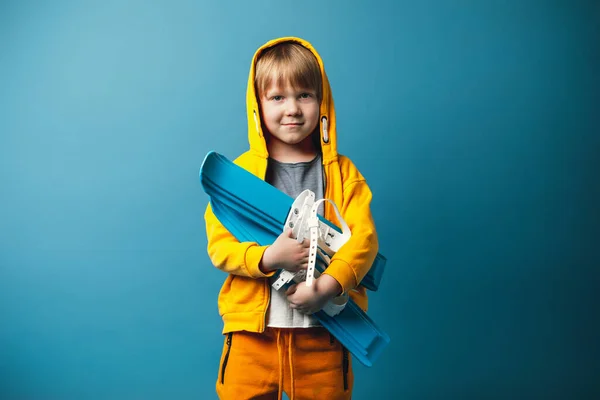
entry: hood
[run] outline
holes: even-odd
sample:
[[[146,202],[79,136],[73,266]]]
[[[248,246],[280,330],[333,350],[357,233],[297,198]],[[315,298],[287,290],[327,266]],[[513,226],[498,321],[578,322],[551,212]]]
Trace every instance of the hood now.
[[[282,37],[268,42],[263,45],[255,52],[250,69],[247,90],[247,95],[246,99],[247,105],[248,131],[248,136],[250,147],[250,151],[263,158],[268,158],[268,153],[265,138],[262,129],[262,123],[259,108],[259,102],[256,95],[254,82],[255,78],[255,66],[258,58],[266,49],[279,43],[291,41],[298,43],[310,50],[317,60],[320,67],[322,79],[322,97],[320,107],[319,129],[320,135],[321,149],[323,157],[323,163],[327,163],[337,157],[336,136],[336,123],[334,105],[333,99],[329,82],[327,78],[322,60],[320,56],[310,43],[302,39],[295,37]]]

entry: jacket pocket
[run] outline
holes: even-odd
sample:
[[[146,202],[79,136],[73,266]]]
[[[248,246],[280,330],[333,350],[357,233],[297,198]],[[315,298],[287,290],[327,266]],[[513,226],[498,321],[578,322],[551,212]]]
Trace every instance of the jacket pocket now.
[[[253,279],[248,277],[233,275],[230,274],[225,281],[219,293],[218,304],[220,315],[222,316],[229,313],[254,313],[258,310],[266,309],[266,305],[268,300],[265,296],[268,288],[268,284],[266,278]]]
[[[229,332],[227,338],[226,342],[227,348],[226,354],[225,354],[221,368],[221,384],[224,384],[224,381],[225,373],[228,361],[231,348],[232,338],[233,332]]]

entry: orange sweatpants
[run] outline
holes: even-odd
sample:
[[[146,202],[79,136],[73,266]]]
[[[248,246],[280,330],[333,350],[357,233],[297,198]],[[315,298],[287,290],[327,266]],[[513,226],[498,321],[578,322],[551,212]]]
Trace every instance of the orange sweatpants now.
[[[298,328],[289,329],[267,328],[263,334],[243,331],[226,334],[216,388],[220,400],[243,400],[247,399],[262,400],[281,399],[282,393],[286,393],[290,400],[326,399],[331,400],[351,399],[354,377],[353,377],[351,355],[324,327]]]

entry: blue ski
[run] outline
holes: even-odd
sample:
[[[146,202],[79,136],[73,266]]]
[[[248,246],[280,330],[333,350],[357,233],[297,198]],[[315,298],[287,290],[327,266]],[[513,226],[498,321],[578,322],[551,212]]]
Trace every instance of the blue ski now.
[[[282,231],[294,199],[235,164],[224,156],[215,152],[209,152],[204,159],[200,172],[200,179],[206,193],[212,197],[211,193],[219,193],[219,202],[228,202],[232,207],[246,210],[249,216],[261,219],[261,225],[276,237],[267,244],[271,244]],[[370,269],[361,282],[362,286],[372,291],[377,291],[384,271],[387,259],[382,255],[378,253]],[[340,228],[319,216],[321,221],[341,232]]]
[[[225,157],[215,152],[209,152],[204,159],[200,172],[200,181],[205,191],[210,197],[210,201],[213,211],[221,223],[240,241],[252,241],[262,245],[272,244],[282,231],[289,211],[293,202],[292,198],[233,163]],[[313,315],[327,329],[365,366],[372,366],[391,339],[387,336],[351,298],[343,311],[333,318],[321,310]],[[377,290],[386,261],[379,253],[369,273],[361,283],[370,290]],[[329,221],[322,218],[322,222],[340,230]]]

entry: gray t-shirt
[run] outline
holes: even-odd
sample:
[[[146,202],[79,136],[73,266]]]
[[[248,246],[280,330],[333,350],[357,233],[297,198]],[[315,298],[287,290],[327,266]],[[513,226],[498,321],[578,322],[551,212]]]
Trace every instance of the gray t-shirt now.
[[[318,154],[312,161],[296,163],[283,163],[269,158],[266,176],[265,180],[272,185],[288,195],[295,199],[302,191],[308,189],[315,193],[316,200],[324,197],[324,189],[322,159],[321,154]],[[319,322],[314,317],[303,314],[290,308],[285,293],[285,289],[276,290],[271,285],[271,301],[269,307],[267,318],[267,325],[271,327],[276,327],[283,328],[320,326]],[[318,210],[321,215],[323,214],[323,203]],[[274,282],[276,278],[272,277],[270,283]]]

